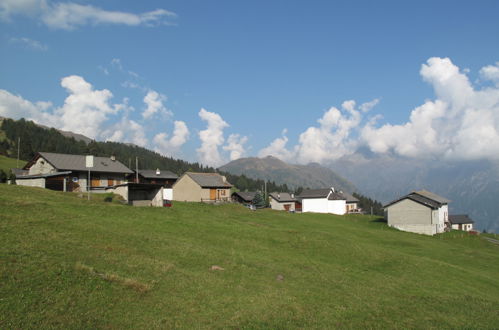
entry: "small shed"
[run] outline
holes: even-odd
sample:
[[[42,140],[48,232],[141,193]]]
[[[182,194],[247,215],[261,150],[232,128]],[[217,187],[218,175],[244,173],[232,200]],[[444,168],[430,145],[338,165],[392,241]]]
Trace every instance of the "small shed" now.
[[[252,205],[253,203],[253,201],[257,193],[255,192],[235,192],[231,194],[232,201],[242,204],[247,205]]]

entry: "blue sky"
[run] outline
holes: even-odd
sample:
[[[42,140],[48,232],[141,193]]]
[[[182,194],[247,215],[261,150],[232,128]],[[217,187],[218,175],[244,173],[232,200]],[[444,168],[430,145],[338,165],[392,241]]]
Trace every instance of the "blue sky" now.
[[[365,146],[375,153],[390,153],[404,157],[441,157],[467,159],[486,158],[499,153],[498,83],[499,79],[499,1],[134,1],[116,1],[0,0],[0,115],[17,118],[24,117],[59,128],[76,131],[98,139],[136,143],[169,155],[216,166],[239,157],[272,154],[289,161],[303,163],[314,161],[326,164]],[[470,151],[470,135],[477,144]],[[477,137],[476,130],[484,132]]]

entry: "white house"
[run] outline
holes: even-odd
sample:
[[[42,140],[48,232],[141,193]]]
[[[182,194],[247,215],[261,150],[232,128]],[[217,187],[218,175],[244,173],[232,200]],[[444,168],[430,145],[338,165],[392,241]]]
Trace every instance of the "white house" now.
[[[469,215],[450,215],[449,217],[449,221],[452,229],[456,230],[469,231],[473,230],[473,227],[474,221],[467,216]]]
[[[302,212],[330,213],[340,215],[344,215],[346,212],[346,197],[340,192],[335,192],[334,188],[328,188],[322,189],[304,190],[298,197],[302,203]]]
[[[432,235],[444,232],[449,227],[448,210],[448,206],[449,200],[425,190],[415,191],[409,194],[391,202],[384,206],[385,215],[388,225],[396,228],[400,230],[423,234]]]

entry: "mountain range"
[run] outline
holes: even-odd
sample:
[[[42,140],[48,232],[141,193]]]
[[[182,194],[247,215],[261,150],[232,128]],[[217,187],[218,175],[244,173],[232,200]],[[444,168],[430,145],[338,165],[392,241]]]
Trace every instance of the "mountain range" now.
[[[276,157],[268,156],[264,158],[258,158],[254,157],[237,159],[219,168],[222,171],[238,175],[244,174],[248,177],[255,179],[261,179],[275,182],[277,184],[285,184],[293,190],[299,187],[306,188],[322,188],[331,187],[351,193],[357,191],[356,187],[350,182],[333,171],[316,163],[312,163],[307,165],[294,165],[286,163]]]

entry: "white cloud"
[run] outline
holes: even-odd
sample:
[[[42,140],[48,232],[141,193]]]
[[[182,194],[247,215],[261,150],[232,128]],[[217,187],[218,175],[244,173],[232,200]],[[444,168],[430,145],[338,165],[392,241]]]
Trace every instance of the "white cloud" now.
[[[83,5],[71,2],[53,2],[46,0],[3,0],[0,4],[0,18],[9,22],[12,16],[19,15],[25,15],[39,18],[44,24],[51,28],[57,29],[72,30],[80,26],[109,24],[135,26],[152,26],[173,24],[170,21],[176,17],[175,13],[163,9],[159,9],[139,14],[116,11],[109,11],[90,5]]]
[[[15,119],[24,118],[49,126],[82,134],[90,138],[95,139],[100,137],[103,130],[103,126],[110,116],[116,114],[128,106],[125,104],[110,104],[110,100],[113,95],[108,89],[98,90],[94,90],[92,85],[79,76],[74,75],[65,77],[61,80],[61,86],[65,88],[69,94],[65,100],[64,105],[58,108],[54,108],[50,102],[39,102],[33,103],[18,96],[12,94],[4,90],[0,90],[0,115]]]
[[[148,143],[148,140],[145,135],[145,127],[135,121],[128,118],[129,117],[124,117],[119,123],[113,125],[102,133],[102,136],[104,136],[106,141],[134,143],[133,144],[143,147],[147,147]]]
[[[23,45],[27,48],[32,50],[41,51],[46,51],[48,50],[48,46],[44,44],[39,41],[24,37],[18,38],[14,37],[9,39],[10,43],[15,43]]]
[[[483,79],[492,81],[498,85],[499,85],[499,62],[495,62],[497,63],[494,65],[490,65],[482,68],[479,73],[482,78]]]
[[[431,58],[422,67],[420,72],[424,80],[431,84],[435,91],[436,100],[426,102],[412,111],[408,122],[402,125],[392,125],[388,124],[378,127],[371,123],[362,130],[362,138],[364,142],[373,152],[382,153],[392,152],[398,155],[409,157],[442,158],[453,159],[478,159],[482,158],[499,159],[499,87],[477,90],[473,87],[465,73],[462,71],[447,58]],[[480,70],[481,76],[490,80],[495,80],[498,76],[497,66],[487,66]]]
[[[161,113],[164,116],[168,117],[172,115],[172,112],[167,109],[162,103],[167,100],[166,96],[158,93],[157,91],[150,90],[144,98],[143,100],[147,107],[142,114],[144,119],[148,119],[157,113]]]
[[[181,121],[174,121],[174,127],[173,136],[168,139],[168,134],[163,132],[155,135],[153,141],[156,146],[156,151],[164,155],[168,156],[172,156],[176,155],[181,146],[185,144],[188,139],[189,135],[189,131],[185,122]]]
[[[218,147],[224,144],[223,129],[229,126],[221,117],[218,113],[210,112],[202,108],[199,112],[200,118],[207,123],[207,128],[199,132],[199,137],[201,141],[201,147],[197,149],[198,155],[201,162],[207,165],[216,167],[222,164],[223,160],[219,152]]]
[[[0,116],[4,116],[9,118],[16,119],[24,118],[30,120],[43,124],[48,125],[53,122],[57,123],[59,120],[58,116],[53,116],[48,110],[52,107],[52,103],[43,101],[33,103],[25,99],[21,96],[12,94],[5,90],[0,90]]]
[[[273,156],[282,160],[287,161],[292,161],[293,159],[294,153],[286,148],[287,142],[288,144],[288,139],[286,135],[287,133],[287,129],[284,129],[281,134],[281,137],[276,139],[270,143],[270,145],[262,149],[258,154],[259,157]]]
[[[248,139],[246,136],[241,136],[238,134],[231,134],[228,139],[227,141],[227,145],[223,146],[223,150],[229,151],[230,153],[230,157],[229,157],[231,161],[241,158],[245,153],[245,151],[244,144],[247,143]]]

